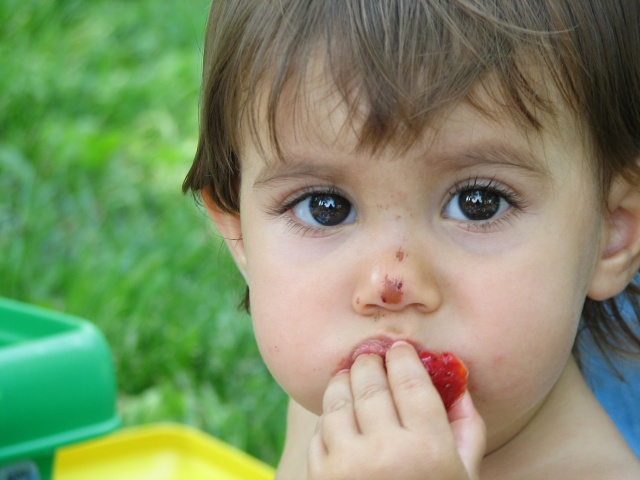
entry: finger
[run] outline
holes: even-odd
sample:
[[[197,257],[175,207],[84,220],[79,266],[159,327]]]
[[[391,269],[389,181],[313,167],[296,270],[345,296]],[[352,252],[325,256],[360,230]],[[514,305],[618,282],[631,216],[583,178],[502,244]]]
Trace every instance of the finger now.
[[[354,403],[351,390],[350,377],[350,373],[346,371],[338,373],[329,383],[323,398],[323,412],[319,420],[318,430],[324,449],[329,450],[341,441],[347,441],[360,433],[359,432],[354,410]]]
[[[390,425],[400,425],[390,390],[382,358],[377,355],[361,355],[356,360],[351,369],[351,386],[353,394],[355,414],[361,434],[366,434],[388,429]]]
[[[398,414],[399,420],[404,427],[411,430],[424,428],[425,423],[429,423],[431,429],[448,430],[449,427],[445,409],[441,399],[421,361],[414,347],[404,342],[396,342],[387,353],[387,369],[390,387]]]
[[[448,413],[449,420],[454,437],[458,453],[471,479],[478,478],[480,465],[484,456],[486,445],[486,428],[483,420],[474,405],[471,397],[467,389],[463,395],[451,408]]]

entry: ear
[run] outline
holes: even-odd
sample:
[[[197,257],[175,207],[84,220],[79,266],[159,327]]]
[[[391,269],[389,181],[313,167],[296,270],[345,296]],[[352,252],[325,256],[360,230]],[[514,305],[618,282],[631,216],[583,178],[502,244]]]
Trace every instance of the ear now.
[[[619,176],[613,181],[608,201],[609,216],[606,220],[604,241],[588,293],[588,297],[597,301],[606,300],[618,294],[629,284],[640,268],[640,193],[637,189]]]
[[[210,218],[211,218],[220,234],[223,238],[238,268],[246,281],[247,279],[247,263],[242,236],[241,220],[239,214],[230,213],[223,210],[212,200],[211,194],[208,187],[200,191],[201,197],[205,208]]]

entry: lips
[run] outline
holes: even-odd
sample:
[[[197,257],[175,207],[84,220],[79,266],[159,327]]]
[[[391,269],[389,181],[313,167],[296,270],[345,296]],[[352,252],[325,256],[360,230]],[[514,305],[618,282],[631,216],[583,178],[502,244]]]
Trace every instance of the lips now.
[[[339,367],[337,371],[346,370],[350,369],[357,358],[361,355],[372,354],[377,355],[383,358],[386,356],[386,353],[397,340],[382,336],[368,339],[356,346],[352,351],[350,355],[346,357],[339,363]],[[414,342],[404,339],[402,339],[413,346],[418,352],[422,348]]]
[[[434,386],[438,392],[446,409],[449,410],[463,394],[467,385],[468,371],[463,362],[453,353],[445,352],[437,354],[423,349],[413,342],[409,342],[416,350],[422,363],[429,375]],[[368,354],[374,354],[385,358],[387,352],[395,342],[387,337],[377,337],[365,341],[354,348],[350,356],[344,359],[340,364],[340,370],[350,369],[358,356]]]

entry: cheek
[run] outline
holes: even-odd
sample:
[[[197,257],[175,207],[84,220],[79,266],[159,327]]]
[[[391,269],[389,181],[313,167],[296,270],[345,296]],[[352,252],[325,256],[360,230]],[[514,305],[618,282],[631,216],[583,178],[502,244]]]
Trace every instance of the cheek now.
[[[334,273],[330,271],[330,261],[315,268],[301,268],[300,264],[285,256],[273,255],[281,261],[274,262],[265,258],[255,261],[251,267],[250,280],[251,308],[255,335],[262,356],[273,377],[288,394],[304,407],[319,414],[321,410],[321,402],[325,387],[335,370],[341,350],[340,342],[336,340],[336,332],[345,328],[344,321],[345,314],[343,306],[345,301],[344,294],[348,291],[338,276],[334,279]]]
[[[331,351],[337,347],[331,343],[332,333],[325,328],[318,328],[303,321],[299,321],[300,316],[281,310],[263,310],[258,307],[261,313],[253,315],[253,325],[260,352],[267,367],[275,380],[287,394],[307,409],[317,414],[321,414],[322,396],[335,368],[335,357],[340,353]]]
[[[558,243],[552,248],[522,252],[502,262],[501,275],[478,274],[466,295],[474,299],[465,313],[466,318],[481,319],[482,325],[474,330],[474,338],[466,337],[472,359],[470,387],[488,424],[500,425],[501,419],[509,416],[516,417],[534,409],[548,394],[561,374],[571,353],[590,276],[593,270],[593,257],[569,248],[562,250]],[[564,244],[575,247],[582,242],[572,243],[565,240]],[[591,247],[584,245],[586,251],[590,253]]]

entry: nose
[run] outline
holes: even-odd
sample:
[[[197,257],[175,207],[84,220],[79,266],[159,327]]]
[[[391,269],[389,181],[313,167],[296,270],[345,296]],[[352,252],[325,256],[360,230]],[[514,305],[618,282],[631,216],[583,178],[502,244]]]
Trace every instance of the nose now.
[[[401,247],[397,248],[386,248],[371,255],[363,254],[353,295],[352,302],[353,309],[359,314],[367,316],[375,316],[385,311],[399,312],[408,309],[414,309],[420,313],[424,314],[432,312],[438,309],[442,300],[442,292],[438,285],[435,273],[429,265],[425,255],[415,252],[409,252]]]

